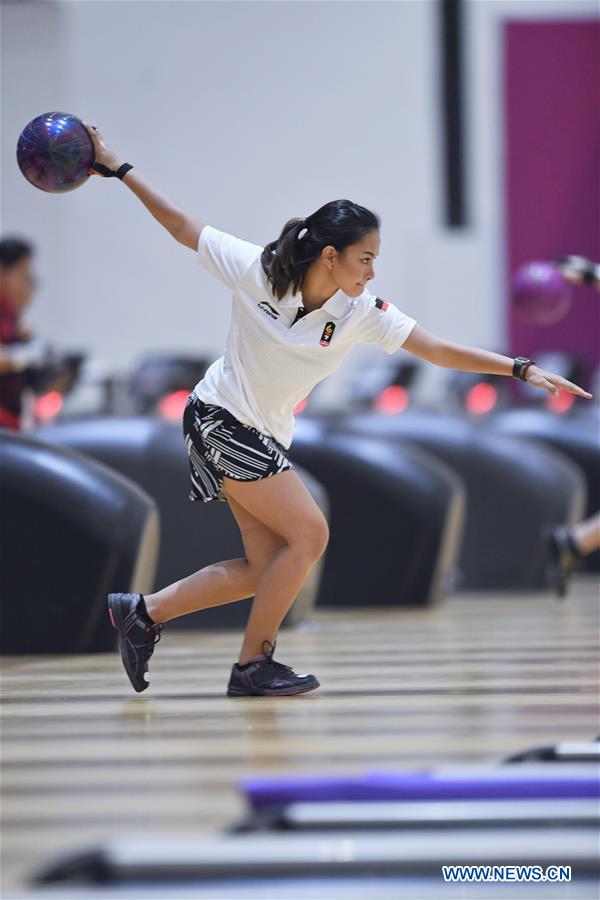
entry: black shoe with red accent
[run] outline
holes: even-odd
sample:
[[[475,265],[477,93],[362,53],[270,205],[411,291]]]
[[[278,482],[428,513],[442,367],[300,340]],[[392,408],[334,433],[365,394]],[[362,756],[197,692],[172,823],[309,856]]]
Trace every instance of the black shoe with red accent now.
[[[313,690],[319,687],[319,682],[313,674],[297,674],[290,667],[275,661],[273,657],[275,645],[266,640],[263,644],[263,654],[254,658],[247,665],[240,667],[237,663],[233,665],[227,692],[227,696],[283,696],[299,694]],[[265,652],[265,644],[268,648]]]
[[[164,624],[145,619],[138,610],[138,604],[142,595],[135,593],[108,594],[109,615],[113,626],[118,632],[119,648],[123,664],[133,687],[136,692],[142,692],[148,687],[149,681],[147,677],[149,660],[154,651],[155,645],[160,639]]]

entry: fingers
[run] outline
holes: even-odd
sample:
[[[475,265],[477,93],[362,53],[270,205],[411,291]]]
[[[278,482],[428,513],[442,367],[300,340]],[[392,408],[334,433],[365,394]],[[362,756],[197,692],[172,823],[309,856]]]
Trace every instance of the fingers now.
[[[99,145],[102,140],[102,136],[101,133],[97,127],[93,126],[86,122],[82,121],[84,127],[88,133],[93,142],[95,147]]]
[[[543,382],[541,386],[556,396],[562,391],[567,392],[586,399],[592,399],[592,395],[577,385],[568,381],[560,376],[551,376],[547,377],[542,375]]]
[[[559,376],[550,376],[548,380],[552,383],[556,393],[563,391],[585,397],[590,396],[583,389],[576,385]]]
[[[96,154],[98,149],[97,134],[97,130],[92,126],[84,120],[82,120],[82,124],[90,136],[92,140]],[[96,176],[100,174],[90,167],[87,172],[88,176]]]
[[[537,388],[543,388],[556,397],[562,391],[574,394],[585,399],[592,399],[592,395],[577,385],[568,381],[560,376],[537,369],[532,372],[531,377],[527,377],[527,381]]]
[[[95,126],[90,125],[86,120],[81,121],[92,141],[95,155],[95,162],[104,164],[109,168],[113,168],[111,153],[105,142],[99,129]],[[88,170],[88,175],[94,175],[102,177],[102,173],[98,172],[93,167]]]
[[[560,389],[576,395],[587,399],[591,399],[592,395],[584,390],[580,387],[562,378],[558,386]]]
[[[101,138],[99,131],[92,126],[85,122],[82,123],[92,141],[94,148],[97,153],[100,146]]]

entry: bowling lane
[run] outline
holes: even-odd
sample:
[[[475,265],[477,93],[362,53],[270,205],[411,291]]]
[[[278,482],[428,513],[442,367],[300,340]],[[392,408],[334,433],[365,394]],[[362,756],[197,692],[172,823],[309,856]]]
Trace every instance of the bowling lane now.
[[[377,609],[318,613],[309,627],[282,634],[278,646],[281,658],[303,671],[312,670],[321,678],[322,688],[313,694],[285,699],[227,699],[223,687],[240,638],[236,633],[167,632],[152,660],[150,689],[143,695],[132,694],[115,655],[4,658],[3,662],[2,775],[2,842],[4,890],[22,891],[26,873],[51,852],[130,833],[210,833],[230,825],[243,814],[244,805],[236,785],[243,776],[254,773],[357,773],[370,769],[413,769],[492,765],[508,755],[533,746],[593,738],[598,728],[598,610],[593,581],[579,580],[564,603],[547,596],[458,595],[437,608],[398,611]]]

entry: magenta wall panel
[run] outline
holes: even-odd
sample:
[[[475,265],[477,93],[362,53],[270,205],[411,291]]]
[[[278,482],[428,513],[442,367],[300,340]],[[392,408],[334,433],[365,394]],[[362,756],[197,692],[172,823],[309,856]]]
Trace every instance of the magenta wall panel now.
[[[585,361],[589,371],[600,362],[600,293],[589,287],[573,287],[573,304],[567,316],[558,324],[543,328],[524,323],[515,315],[510,302],[510,278],[522,263],[536,259],[549,259],[566,254],[579,254],[600,261],[600,21],[515,22],[505,24],[505,167],[506,240],[508,271],[507,309],[510,349],[513,354],[533,355],[539,350],[561,350],[575,353]]]

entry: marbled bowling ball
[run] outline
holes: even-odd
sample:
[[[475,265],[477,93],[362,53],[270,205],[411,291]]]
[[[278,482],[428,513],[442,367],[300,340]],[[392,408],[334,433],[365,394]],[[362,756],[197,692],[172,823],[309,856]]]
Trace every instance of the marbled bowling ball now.
[[[59,193],[70,191],[79,187],[89,178],[88,171],[94,162],[95,156],[93,144],[81,121],[76,116],[62,112],[48,112],[35,118],[25,126],[19,138],[17,148],[17,161],[22,173],[31,184],[46,192]]]
[[[512,285],[512,296],[514,308],[520,319],[532,325],[545,326],[554,325],[566,316],[571,306],[571,292],[568,284],[561,273],[552,263],[543,261],[533,261],[520,267],[515,274]]]

